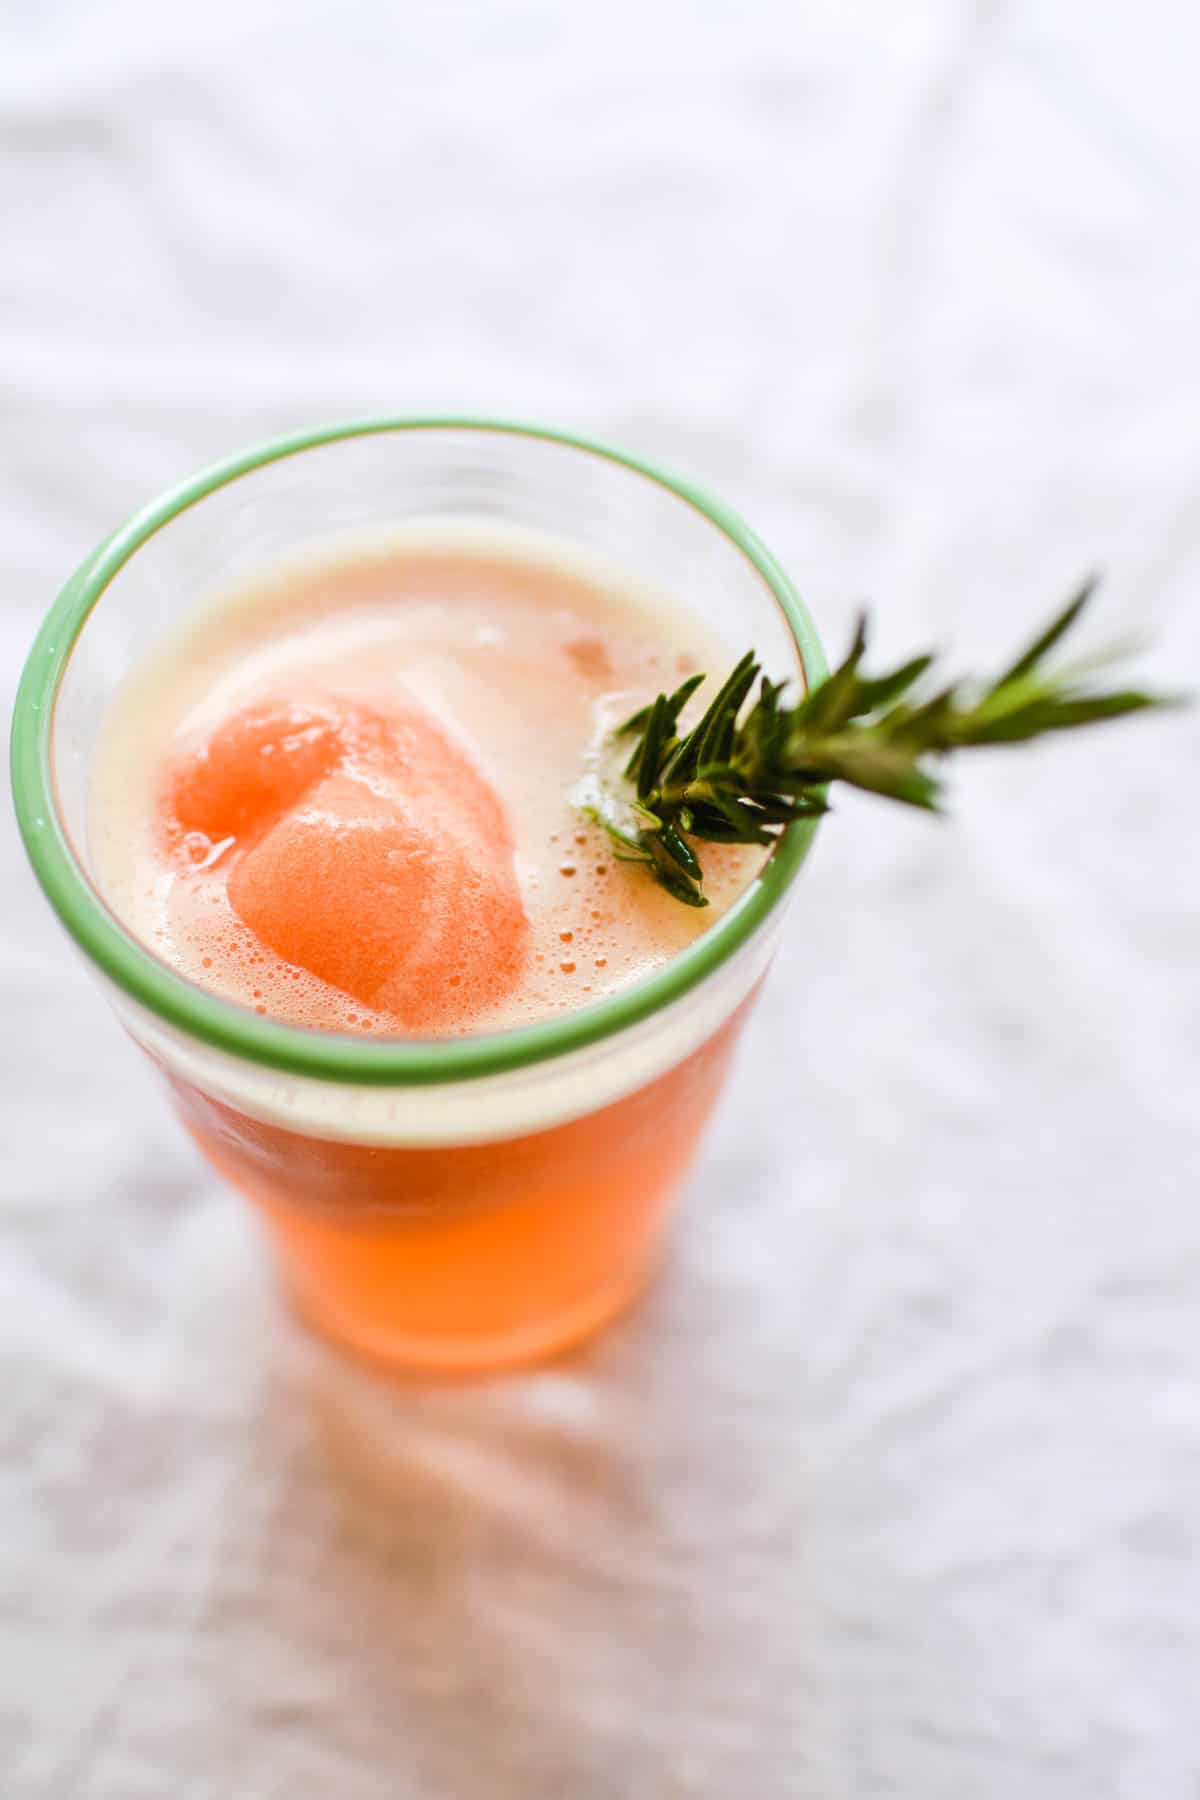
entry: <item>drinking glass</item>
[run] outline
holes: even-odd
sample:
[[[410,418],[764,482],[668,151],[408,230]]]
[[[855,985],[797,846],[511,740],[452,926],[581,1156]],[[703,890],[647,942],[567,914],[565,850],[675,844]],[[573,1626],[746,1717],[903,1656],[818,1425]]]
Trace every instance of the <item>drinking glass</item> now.
[[[367,1037],[293,1028],[205,991],[159,960],[105,904],[89,843],[89,785],[105,713],[125,679],[217,591],[297,553],[326,553],[342,535],[431,521],[548,533],[614,564],[699,613],[733,660],[752,644],[772,674],[811,684],[827,672],[814,626],[779,565],[733,512],[697,487],[629,454],[546,427],[466,419],[375,419],[280,438],[199,473],[138,513],[83,563],[55,603],[29,655],[14,714],[12,771],[17,812],[30,858],[48,898],[105,987],[120,1020],[158,1069],[182,1121],[213,1166],[258,1209],[286,1292],[310,1324],[348,1349],[398,1369],[477,1371],[543,1357],[590,1333],[632,1300],[656,1265],[672,1208],[774,944],[788,893],[813,837],[812,821],[791,825],[733,908],[659,971],[624,991],[544,1022],[492,1034],[434,1040]]]

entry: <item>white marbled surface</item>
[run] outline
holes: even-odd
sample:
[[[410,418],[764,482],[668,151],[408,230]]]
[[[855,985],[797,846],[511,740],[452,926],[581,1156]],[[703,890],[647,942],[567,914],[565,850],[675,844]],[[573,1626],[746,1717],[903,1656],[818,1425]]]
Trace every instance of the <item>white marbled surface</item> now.
[[[393,1393],[339,1367],[281,1315],[245,1214],[198,1162],[32,885],[9,822],[0,829],[0,1756],[5,1800],[677,1800],[1149,1800],[1200,1795],[1200,729],[1193,714],[963,772],[955,821],[941,827],[847,800],[808,867],[788,941],[692,1191],[677,1257],[646,1307],[587,1355],[550,1371],[481,1387]],[[1000,653],[1092,564],[1109,570],[1097,636],[1134,625],[1152,637],[1151,675],[1197,685],[1200,642],[1200,26],[1183,0],[784,5],[386,5],[383,0],[210,0],[200,7],[11,0],[0,15],[0,680],[9,695],[36,620],[78,558],[139,502],[203,461],[281,428],[356,412],[447,408],[552,418],[666,459],[724,492],[786,559],[835,645],[863,596],[876,604],[882,653],[935,640],[975,660]]]

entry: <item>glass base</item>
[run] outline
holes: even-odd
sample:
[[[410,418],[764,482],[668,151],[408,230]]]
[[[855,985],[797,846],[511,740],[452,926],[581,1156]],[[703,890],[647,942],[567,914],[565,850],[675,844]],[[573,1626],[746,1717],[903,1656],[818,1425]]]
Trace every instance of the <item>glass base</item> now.
[[[315,1333],[356,1358],[392,1374],[411,1376],[468,1376],[492,1373],[548,1361],[601,1331],[636,1302],[659,1270],[659,1257],[651,1257],[571,1307],[536,1323],[487,1335],[413,1334],[381,1327],[343,1313],[328,1303],[289,1287],[286,1294],[293,1311]]]

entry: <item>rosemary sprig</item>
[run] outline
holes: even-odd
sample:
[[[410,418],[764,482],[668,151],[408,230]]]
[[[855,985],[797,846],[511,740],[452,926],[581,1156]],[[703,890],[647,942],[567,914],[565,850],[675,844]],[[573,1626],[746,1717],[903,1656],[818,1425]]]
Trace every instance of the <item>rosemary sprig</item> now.
[[[592,783],[583,809],[609,833],[617,857],[638,862],[677,899],[694,907],[707,905],[696,842],[770,844],[791,821],[815,817],[827,810],[826,788],[836,780],[924,810],[939,810],[943,791],[934,762],[957,749],[1015,743],[1169,703],[1161,697],[1133,689],[1098,690],[1087,684],[1085,665],[1049,671],[1044,661],[1081,615],[1096,584],[1091,580],[998,677],[987,683],[950,683],[927,692],[923,680],[935,659],[921,654],[874,678],[861,671],[867,645],[867,620],[860,619],[847,655],[825,682],[794,704],[785,703],[785,685],[767,679],[752,651],[739,661],[694,727],[680,732],[680,714],[705,677],[692,674],[672,695],[661,694],[617,728],[617,739],[634,739],[624,770]]]

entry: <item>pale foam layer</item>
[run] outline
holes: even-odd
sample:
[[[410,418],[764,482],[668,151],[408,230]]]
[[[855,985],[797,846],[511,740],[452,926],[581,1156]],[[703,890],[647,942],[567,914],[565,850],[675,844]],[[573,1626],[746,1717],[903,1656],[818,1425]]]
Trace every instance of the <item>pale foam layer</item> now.
[[[706,850],[710,907],[701,913],[680,906],[636,868],[614,862],[604,835],[581,818],[572,794],[618,720],[695,667],[721,674],[730,654],[695,620],[609,571],[533,534],[444,528],[402,531],[275,569],[213,600],[120,692],[96,757],[91,820],[92,849],[102,892],[130,929],[183,975],[230,1000],[286,1022],[329,1030],[412,1035],[412,1028],[270,953],[231,909],[221,880],[186,874],[165,854],[159,822],[163,769],[249,702],[319,693],[384,713],[404,702],[425,706],[481,771],[509,813],[517,879],[531,930],[520,982],[497,1003],[480,1005],[443,1029],[490,1033],[586,1006],[647,976],[722,916],[762,861],[759,851]],[[221,849],[196,845],[199,864]]]

